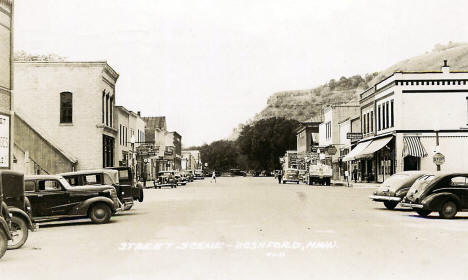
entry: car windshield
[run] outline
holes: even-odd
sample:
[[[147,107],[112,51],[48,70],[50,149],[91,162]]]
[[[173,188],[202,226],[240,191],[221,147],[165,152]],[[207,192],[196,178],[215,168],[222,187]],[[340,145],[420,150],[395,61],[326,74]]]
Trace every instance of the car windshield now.
[[[119,178],[122,180],[127,180],[129,179],[129,175],[128,170],[124,169],[125,170],[121,170],[117,171],[119,172]]]

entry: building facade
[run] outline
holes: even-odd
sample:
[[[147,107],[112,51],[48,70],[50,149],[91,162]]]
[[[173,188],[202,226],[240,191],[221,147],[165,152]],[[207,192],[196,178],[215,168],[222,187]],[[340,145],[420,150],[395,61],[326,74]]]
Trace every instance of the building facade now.
[[[200,151],[196,150],[183,150],[182,153],[181,170],[191,170],[193,171],[198,169],[202,169],[202,164]]]
[[[116,156],[116,146],[119,142],[118,126],[115,120],[114,108],[115,100],[115,85],[119,76],[106,62],[15,62],[15,109],[27,122],[32,127],[41,131],[62,150],[67,154],[75,155],[76,160],[76,169],[91,169],[117,165],[120,157]]]
[[[14,133],[12,133],[14,115],[12,105],[13,73],[13,1],[9,0],[0,0],[0,169],[11,168],[13,148],[12,146]]]
[[[444,171],[454,171],[468,168],[468,159],[464,156],[468,150],[468,72],[451,71],[445,60],[440,71],[406,72],[396,72],[379,83],[360,94],[361,128],[364,137],[347,157],[347,161],[359,161],[361,175],[363,180],[381,182],[393,173],[408,170],[424,170],[433,171],[437,169],[432,157],[436,151],[445,155],[445,162],[440,169]]]
[[[339,179],[343,177],[344,173],[341,162],[340,152],[347,143],[341,143],[340,128],[339,124],[348,119],[352,116],[358,114],[359,110],[359,105],[349,104],[343,105],[333,105],[324,109],[324,117],[323,121],[319,126],[319,148],[325,155],[325,159],[327,163],[331,164],[333,171],[333,179]],[[333,153],[327,152],[331,150],[335,151]]]

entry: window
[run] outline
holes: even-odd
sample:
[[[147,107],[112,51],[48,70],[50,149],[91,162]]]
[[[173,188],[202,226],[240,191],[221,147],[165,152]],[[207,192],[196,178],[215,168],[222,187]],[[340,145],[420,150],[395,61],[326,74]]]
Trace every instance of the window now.
[[[106,96],[105,91],[103,91],[102,96],[102,123],[105,124],[105,102]]]
[[[385,130],[385,103],[383,103],[382,106],[382,130]]]
[[[382,130],[381,129],[381,107],[382,106],[378,105],[378,114],[377,119],[378,131]]]
[[[90,185],[101,184],[101,175],[99,174],[93,174],[91,175],[86,175],[84,178],[84,184],[86,185]]]
[[[391,109],[390,107],[391,113],[391,127],[394,127],[394,100],[391,100]]]
[[[106,121],[105,123],[108,127],[109,123],[109,95],[106,95]]]
[[[370,113],[371,119],[370,118],[370,123],[371,129],[370,127],[370,132],[373,132],[374,130],[374,125],[373,127],[374,121],[374,113],[372,110]]]
[[[468,178],[459,176],[460,177],[453,177],[451,180],[451,186],[454,187],[467,187],[466,180]]]
[[[35,182],[33,181],[25,181],[25,192],[34,192],[35,190]]]
[[[387,125],[384,127],[388,128],[389,126],[389,102],[387,101],[385,105],[386,107],[386,123],[385,125]]]
[[[38,182],[40,192],[41,191],[54,191],[61,190],[60,183],[54,180],[42,180]]]
[[[60,93],[60,123],[72,123],[72,93],[70,92],[64,92]]]
[[[113,107],[114,99],[112,96],[110,99],[109,116],[110,120],[109,125],[111,127],[113,127]]]

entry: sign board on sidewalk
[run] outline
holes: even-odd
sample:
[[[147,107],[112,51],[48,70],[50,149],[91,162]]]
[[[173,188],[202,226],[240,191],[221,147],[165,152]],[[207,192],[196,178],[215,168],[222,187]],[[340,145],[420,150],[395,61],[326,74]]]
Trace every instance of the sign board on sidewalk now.
[[[10,117],[6,115],[0,114],[0,168],[9,168],[10,158],[9,141],[10,143]]]
[[[347,139],[354,140],[359,140],[363,138],[363,134],[361,133],[354,133],[350,132],[352,133],[347,133]]]

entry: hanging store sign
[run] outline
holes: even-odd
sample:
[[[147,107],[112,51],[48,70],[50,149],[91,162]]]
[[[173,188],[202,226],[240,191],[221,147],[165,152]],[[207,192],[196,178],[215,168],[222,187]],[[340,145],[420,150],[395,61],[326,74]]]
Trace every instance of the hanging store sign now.
[[[0,168],[9,168],[10,156],[10,148],[9,150],[10,144],[10,117],[6,115],[0,114]]]
[[[347,133],[347,139],[354,140],[358,140],[363,139],[363,134],[361,133]]]

